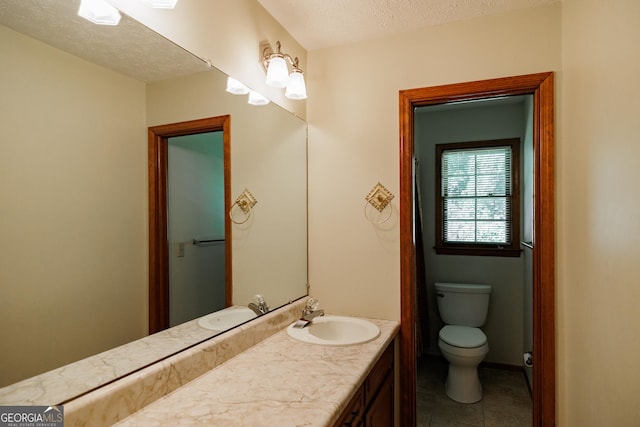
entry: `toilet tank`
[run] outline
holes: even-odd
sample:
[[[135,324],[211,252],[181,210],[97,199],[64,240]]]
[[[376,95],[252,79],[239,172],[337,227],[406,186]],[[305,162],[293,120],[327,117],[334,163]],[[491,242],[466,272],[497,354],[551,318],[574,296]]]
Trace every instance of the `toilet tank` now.
[[[440,315],[445,324],[462,326],[479,327],[483,325],[487,316],[491,286],[483,284],[469,284],[436,282],[435,286],[437,297],[437,303]]]

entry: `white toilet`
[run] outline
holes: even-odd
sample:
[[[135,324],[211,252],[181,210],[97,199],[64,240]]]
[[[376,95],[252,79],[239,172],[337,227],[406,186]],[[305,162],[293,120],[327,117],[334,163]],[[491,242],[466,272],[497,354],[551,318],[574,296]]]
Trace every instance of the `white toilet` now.
[[[438,309],[445,325],[439,332],[439,347],[443,355],[449,363],[449,368],[445,387],[447,395],[455,401],[463,403],[473,403],[482,399],[482,390],[477,371],[477,367],[487,354],[489,349],[486,335],[478,328],[485,323],[488,308],[491,285],[444,283],[435,283]]]

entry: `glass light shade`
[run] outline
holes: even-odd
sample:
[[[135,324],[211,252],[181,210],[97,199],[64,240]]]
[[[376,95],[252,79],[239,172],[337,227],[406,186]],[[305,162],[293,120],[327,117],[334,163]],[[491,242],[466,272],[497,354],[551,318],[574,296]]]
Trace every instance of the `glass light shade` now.
[[[120,22],[121,16],[117,9],[103,0],[81,0],[80,6],[78,11],[78,15],[98,25],[110,25],[115,26]]]
[[[307,98],[306,87],[303,75],[300,71],[295,71],[291,73],[289,78],[289,82],[286,88],[285,95],[288,99],[301,100]]]
[[[280,56],[273,56],[269,61],[267,72],[266,80],[266,84],[272,87],[278,88],[282,88],[286,87],[289,80],[289,75],[287,66],[286,62],[284,58]]]
[[[231,77],[228,77],[227,81],[226,92],[236,95],[245,95],[250,92],[249,88],[237,80]]]
[[[255,91],[249,91],[248,104],[260,106],[269,104],[269,100],[259,93]]]
[[[172,9],[176,7],[175,6],[178,0],[142,0],[145,4],[151,7],[156,8]]]

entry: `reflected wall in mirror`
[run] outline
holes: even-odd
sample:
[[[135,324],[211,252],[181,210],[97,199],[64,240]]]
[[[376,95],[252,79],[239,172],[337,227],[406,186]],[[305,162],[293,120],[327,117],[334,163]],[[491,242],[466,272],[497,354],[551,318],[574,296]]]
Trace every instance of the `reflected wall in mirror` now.
[[[65,0],[5,0],[0,8],[0,52],[5,60],[0,71],[0,124],[2,128],[0,164],[0,297],[3,302],[0,318],[3,340],[9,347],[0,352],[0,387],[101,352],[115,359],[102,376],[76,379],[77,385],[67,395],[56,395],[56,404],[211,336],[217,332],[201,328],[185,332],[191,321],[160,333],[176,346],[158,348],[148,335],[148,276],[147,127],[226,114],[231,115],[231,197],[248,187],[259,201],[248,224],[233,226],[233,304],[246,306],[257,292],[264,295],[272,309],[306,294],[306,123],[275,105],[260,108],[247,105],[245,99],[224,93],[226,76],[144,27],[133,40],[129,34],[118,48],[100,41],[99,33],[127,30],[141,26],[124,15],[118,28],[89,27],[74,15],[77,5]],[[76,56],[22,34],[27,29],[21,23],[45,29],[35,38],[69,34],[64,27],[83,26],[69,37],[83,50],[93,54],[105,46],[113,57],[108,61],[112,66],[126,65],[117,72]],[[151,73],[125,74],[127,66],[138,73],[146,60],[141,57],[150,45],[161,46],[160,51],[148,52],[150,57],[169,58],[175,69],[165,76],[157,74],[164,66],[155,66]],[[133,341],[135,360],[125,360],[117,347]],[[29,7],[46,15],[45,21],[29,15]],[[52,20],[56,5],[64,14]],[[192,66],[180,65],[188,56]],[[66,370],[67,377],[74,377],[71,368]],[[0,388],[0,402],[6,401]]]
[[[262,294],[271,308],[280,306],[292,299],[291,288],[297,288],[301,297],[307,291],[298,287],[306,281],[306,124],[291,114],[283,114],[283,110],[271,104],[260,107],[249,105],[245,96],[236,96],[224,92],[227,77],[222,73],[205,72],[149,84],[147,88],[147,117],[150,125],[157,126],[186,121],[196,117],[217,117],[226,112],[231,118],[230,142],[231,150],[231,200],[235,200],[246,187],[258,201],[248,221],[242,224],[230,223],[233,237],[232,248],[232,305],[248,305],[256,294]],[[191,236],[184,235],[176,242],[169,242],[169,248]],[[288,266],[284,269],[276,268],[279,264]]]

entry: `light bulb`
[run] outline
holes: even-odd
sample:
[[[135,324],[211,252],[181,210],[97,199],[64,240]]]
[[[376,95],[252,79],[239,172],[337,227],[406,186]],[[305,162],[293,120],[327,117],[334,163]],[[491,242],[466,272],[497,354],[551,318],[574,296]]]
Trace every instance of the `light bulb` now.
[[[294,70],[289,77],[289,82],[286,88],[285,95],[288,99],[301,100],[307,98],[306,87],[303,75],[300,71]]]
[[[176,7],[175,6],[178,0],[142,0],[143,2],[144,3],[151,7],[156,8],[172,9]]]
[[[272,87],[279,88],[283,88],[287,85],[289,78],[288,70],[287,65],[285,59],[281,56],[273,56],[269,61],[268,70],[267,68],[266,84]]]
[[[249,91],[248,103],[252,105],[260,106],[269,104],[269,100],[259,93],[255,91]]]
[[[249,88],[239,81],[231,77],[228,77],[227,81],[226,92],[236,95],[244,95],[249,93]]]
[[[118,25],[121,18],[119,11],[114,7],[103,0],[81,0],[80,6],[78,11],[78,15],[98,25],[109,25],[113,26]]]

